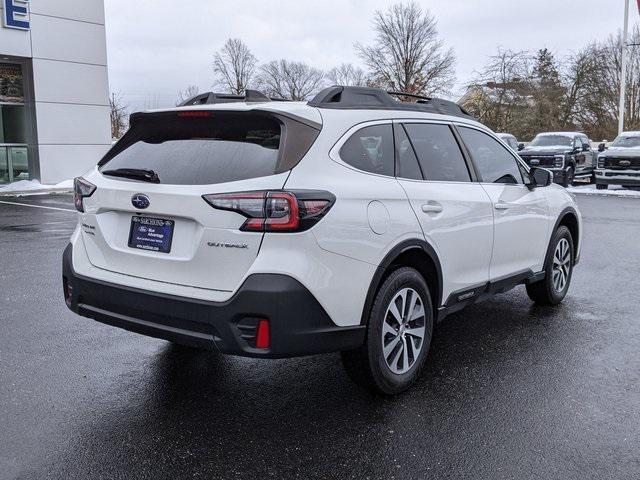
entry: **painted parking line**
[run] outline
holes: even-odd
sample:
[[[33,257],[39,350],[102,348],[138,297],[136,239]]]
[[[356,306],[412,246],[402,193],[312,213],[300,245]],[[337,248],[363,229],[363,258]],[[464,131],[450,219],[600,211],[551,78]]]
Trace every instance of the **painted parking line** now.
[[[77,213],[77,211],[76,210],[53,207],[37,205],[21,203],[16,202],[4,201],[0,201],[0,204],[15,205],[35,208],[48,209],[52,210],[69,212],[73,213]]]

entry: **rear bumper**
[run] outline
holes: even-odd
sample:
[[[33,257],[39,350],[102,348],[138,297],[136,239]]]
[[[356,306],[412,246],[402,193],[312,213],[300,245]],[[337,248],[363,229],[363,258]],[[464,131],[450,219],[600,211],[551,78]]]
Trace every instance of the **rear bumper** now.
[[[111,284],[77,275],[72,267],[72,244],[63,253],[63,278],[65,297],[68,307],[76,313],[103,323],[145,335],[188,345],[218,350],[223,353],[251,357],[282,358],[353,349],[364,343],[365,326],[337,327],[312,294],[301,284],[290,276],[275,274],[256,274],[249,276],[238,291],[230,300],[221,303],[198,300],[162,294]],[[257,324],[261,318],[269,320],[271,341],[268,349],[255,349]]]

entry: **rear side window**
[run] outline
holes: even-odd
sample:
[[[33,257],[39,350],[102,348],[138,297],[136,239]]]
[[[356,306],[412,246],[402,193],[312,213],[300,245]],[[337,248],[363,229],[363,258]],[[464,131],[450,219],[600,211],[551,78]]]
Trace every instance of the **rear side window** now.
[[[340,158],[346,163],[360,170],[372,173],[389,176],[394,176],[394,142],[392,124],[385,124],[366,127],[359,130],[350,137],[341,148],[340,153]]]
[[[459,128],[461,136],[476,164],[483,182],[488,183],[523,184],[521,171],[518,163],[511,153],[506,149],[496,140],[490,136],[477,130],[464,127]]]
[[[406,129],[419,161],[425,180],[456,182],[470,182],[471,178],[465,160],[458,144],[449,126],[434,124],[405,124]]]
[[[125,136],[107,155],[100,163],[101,171],[124,169],[153,170],[162,184],[193,185],[215,184],[273,175],[291,169],[291,158],[286,157],[283,146],[285,125],[277,117],[259,112],[246,112],[201,111],[197,112],[169,112],[161,114],[142,114]],[[318,135],[308,135],[305,152]],[[298,145],[304,135],[298,135]]]

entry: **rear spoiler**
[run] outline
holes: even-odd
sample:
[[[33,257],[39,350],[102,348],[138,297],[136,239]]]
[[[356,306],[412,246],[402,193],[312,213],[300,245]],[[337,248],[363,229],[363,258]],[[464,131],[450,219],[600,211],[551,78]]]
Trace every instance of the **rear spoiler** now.
[[[257,90],[251,90],[249,89],[245,91],[245,95],[237,95],[209,92],[200,94],[185,101],[177,106],[183,107],[212,104],[231,103],[237,103],[241,102],[248,103],[262,103],[274,101],[290,101],[286,99],[275,97],[269,97],[263,93]]]

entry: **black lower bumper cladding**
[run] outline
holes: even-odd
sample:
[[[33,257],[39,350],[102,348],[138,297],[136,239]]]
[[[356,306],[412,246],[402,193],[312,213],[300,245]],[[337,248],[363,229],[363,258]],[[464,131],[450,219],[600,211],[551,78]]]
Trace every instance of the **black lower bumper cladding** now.
[[[249,276],[233,297],[225,302],[211,302],[157,293],[111,284],[77,275],[72,268],[72,244],[63,253],[63,279],[65,295],[69,308],[80,315],[114,326],[142,334],[183,344],[219,350],[223,353],[253,357],[276,358],[291,357],[353,349],[363,344],[366,326],[337,327],[312,294],[296,280],[286,275],[272,274],[256,274]],[[266,349],[255,348],[257,327],[261,319],[268,319],[270,327],[270,347]]]

